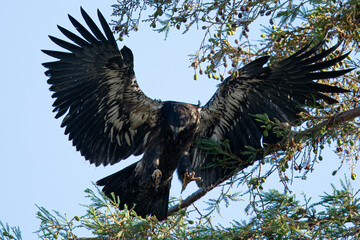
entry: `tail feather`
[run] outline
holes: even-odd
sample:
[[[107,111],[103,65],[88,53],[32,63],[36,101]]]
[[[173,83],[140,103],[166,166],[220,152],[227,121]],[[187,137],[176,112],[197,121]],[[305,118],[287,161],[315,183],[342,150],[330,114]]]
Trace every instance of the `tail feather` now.
[[[153,184],[150,173],[149,177],[149,181],[144,182],[141,178],[143,178],[145,174],[136,174],[136,167],[137,163],[135,163],[115,173],[100,180],[95,184],[105,187],[101,190],[111,199],[111,193],[120,198],[120,209],[124,209],[125,203],[129,209],[134,207],[134,211],[139,215],[143,217],[147,215],[155,215],[159,221],[167,218],[170,184],[160,185],[156,191]]]

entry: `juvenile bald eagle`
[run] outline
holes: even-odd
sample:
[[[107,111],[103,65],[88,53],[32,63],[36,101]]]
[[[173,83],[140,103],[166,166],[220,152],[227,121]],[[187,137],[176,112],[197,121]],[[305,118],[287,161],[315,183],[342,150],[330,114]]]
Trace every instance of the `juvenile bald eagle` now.
[[[208,156],[195,146],[194,139],[200,138],[211,139],[218,142],[228,140],[232,152],[245,161],[248,157],[242,154],[246,145],[261,149],[263,141],[271,145],[281,140],[271,133],[264,137],[262,127],[251,115],[266,113],[271,120],[277,119],[285,123],[293,123],[300,118],[299,113],[304,110],[301,106],[323,100],[330,104],[337,103],[334,99],[321,93],[342,93],[348,90],[313,82],[318,79],[335,78],[347,73],[351,69],[336,71],[317,71],[330,67],[343,60],[348,54],[329,60],[321,60],[336,49],[339,44],[318,54],[324,40],[309,50],[309,43],[293,55],[270,66],[262,67],[268,62],[269,56],[261,57],[238,70],[237,77],[229,77],[222,82],[209,102],[202,106],[178,102],[153,100],[143,93],[136,82],[133,66],[133,55],[130,49],[125,46],[119,51],[117,44],[107,22],[98,10],[98,16],[103,32],[97,26],[85,11],[81,9],[82,15],[90,31],[69,15],[69,19],[81,36],[75,34],[59,26],[59,30],[71,41],[69,42],[50,36],[52,41],[68,51],[67,52],[44,50],[43,52],[59,60],[42,64],[47,68],[48,83],[55,99],[53,106],[57,118],[65,115],[61,125],[78,151],[88,160],[96,166],[114,164],[133,155],[144,155],[139,161],[97,182],[103,189],[104,193],[109,196],[113,193],[120,198],[121,208],[126,204],[131,207],[135,204],[134,210],[141,216],[154,215],[160,220],[167,218],[169,191],[173,173],[177,168],[181,182],[186,174],[195,171],[195,177],[202,177],[197,182],[199,187],[211,186],[226,176],[233,174],[234,169],[225,169],[220,166],[206,167],[215,156]]]

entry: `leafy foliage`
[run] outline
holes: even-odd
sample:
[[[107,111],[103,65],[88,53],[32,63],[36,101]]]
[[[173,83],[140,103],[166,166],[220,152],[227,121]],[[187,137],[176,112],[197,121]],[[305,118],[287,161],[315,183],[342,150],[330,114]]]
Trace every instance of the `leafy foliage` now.
[[[0,239],[3,240],[11,240],[13,239],[18,240],[22,240],[20,228],[18,227],[11,227],[7,224],[3,224],[0,220]]]
[[[74,230],[77,228],[83,228],[89,230],[94,235],[100,238],[111,239],[141,239],[148,238],[161,239],[168,238],[175,239],[184,238],[186,234],[185,230],[187,226],[193,224],[191,220],[186,218],[186,211],[179,211],[165,221],[160,222],[154,217],[148,217],[144,219],[140,217],[131,209],[126,209],[122,211],[118,210],[119,200],[113,201],[109,199],[96,187],[96,192],[89,189],[85,190],[87,197],[91,199],[91,204],[84,206],[86,209],[86,214],[80,217],[76,216],[69,220],[66,216],[62,216],[57,212],[51,213],[43,207],[38,207],[39,209],[37,216],[41,221],[40,229],[37,233],[41,239],[77,239]]]
[[[259,199],[252,204],[256,204],[256,216],[247,222],[238,223],[234,224],[232,230],[239,229],[242,236],[247,238],[266,239],[270,238],[281,239],[285,237],[288,239],[303,239],[326,238],[335,239],[351,237],[358,238],[360,235],[359,229],[360,219],[358,215],[359,206],[359,191],[354,192],[350,180],[341,181],[342,189],[336,189],[333,185],[333,191],[331,194],[327,193],[321,197],[321,201],[316,203],[310,204],[310,199],[304,198],[304,203],[301,204],[294,195],[283,194],[275,190],[271,190],[268,192],[260,192],[258,195]]]
[[[40,206],[36,217],[41,221],[40,228],[37,233],[40,239],[143,239],[147,238],[156,239],[284,239],[304,239],[327,238],[334,239],[360,238],[360,206],[359,189],[355,192],[350,180],[346,179],[341,182],[341,188],[339,189],[332,185],[332,193],[324,193],[319,202],[311,203],[310,199],[305,196],[303,201],[297,200],[296,196],[274,190],[256,193],[255,200],[246,207],[246,211],[255,213],[249,220],[234,220],[231,227],[214,226],[211,222],[211,211],[218,206],[215,199],[209,202],[209,216],[200,216],[195,220],[190,219],[189,214],[184,210],[174,213],[165,221],[159,222],[155,217],[140,218],[134,211],[126,209],[122,211],[117,210],[118,202],[110,200],[103,195],[99,189],[95,191],[88,189],[84,191],[91,200],[91,205],[84,205],[86,213],[83,217],[75,216],[70,218],[55,211],[51,212]],[[21,240],[21,231],[16,227],[10,227],[1,223],[0,239],[8,240],[13,239]],[[95,237],[87,238],[77,238],[76,229],[88,229]],[[228,199],[236,200],[237,196],[229,195]],[[179,200],[173,199],[172,204]]]
[[[247,212],[254,211],[254,216],[247,221],[240,221],[234,220],[231,227],[213,226],[210,216],[214,208],[218,209],[218,200],[210,200],[208,210],[210,210],[208,215],[202,215],[196,220],[191,220],[185,210],[173,214],[165,221],[159,222],[155,217],[140,218],[134,211],[126,209],[120,212],[117,207],[118,203],[108,200],[99,190],[95,192],[89,189],[85,191],[92,202],[90,205],[85,206],[87,213],[81,217],[74,216],[71,220],[55,211],[54,214],[39,206],[38,218],[42,221],[38,232],[40,239],[78,239],[74,232],[75,228],[84,228],[92,232],[96,239],[143,239],[147,238],[156,239],[265,239],[313,239],[319,237],[334,239],[351,237],[356,238],[360,237],[360,215],[360,205],[359,190],[355,193],[350,181],[346,179],[341,182],[341,189],[332,186],[332,193],[324,193],[319,202],[313,203],[305,196],[303,201],[296,200],[296,196],[274,190],[256,193],[256,201],[251,202],[246,208]],[[232,195],[221,198],[236,200],[237,196]]]
[[[182,1],[160,0],[154,0],[137,2],[124,0],[114,5],[114,15],[120,18],[114,22],[114,31],[119,33],[120,39],[143,26],[142,22],[149,23],[156,31],[168,34],[172,28],[186,32],[191,30],[202,29],[204,33],[198,51],[192,55],[191,64],[197,73],[201,74],[206,73],[210,78],[223,79],[225,71],[228,67],[227,61],[231,60],[230,74],[242,63],[248,62],[251,57],[269,54],[279,56],[287,56],[291,52],[298,48],[299,44],[304,44],[311,39],[320,40],[326,31],[329,32],[329,37],[338,37],[345,40],[344,50],[349,49],[359,51],[359,41],[360,37],[358,29],[360,14],[360,5],[356,0],[340,1],[317,1],[313,0],[303,1],[292,1],[264,0],[260,1],[244,0],[233,1],[225,0],[204,1],[196,0]],[[248,38],[251,30],[259,28],[265,33],[260,36],[264,39],[258,44],[250,43]],[[204,72],[201,66],[203,63],[207,64]]]

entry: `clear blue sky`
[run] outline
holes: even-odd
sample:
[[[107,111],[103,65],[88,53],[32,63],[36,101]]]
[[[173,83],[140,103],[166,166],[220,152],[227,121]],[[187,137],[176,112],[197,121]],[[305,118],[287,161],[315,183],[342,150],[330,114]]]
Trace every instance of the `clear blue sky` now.
[[[82,22],[80,11],[80,5],[96,20],[96,8],[100,9],[107,20],[111,21],[112,5],[116,1],[75,0],[51,1],[39,0],[37,1],[7,1],[1,4],[0,13],[0,28],[1,32],[0,43],[0,108],[1,112],[0,125],[1,134],[0,151],[0,192],[0,220],[13,226],[20,226],[24,239],[35,239],[33,232],[37,230],[40,222],[36,217],[37,205],[67,213],[69,217],[85,214],[80,204],[87,203],[83,191],[87,188],[91,187],[91,183],[116,171],[135,160],[133,158],[111,167],[94,167],[84,160],[67,139],[60,127],[60,120],[55,120],[51,105],[53,101],[44,74],[45,69],[40,63],[53,60],[41,52],[40,49],[58,49],[46,35],[52,35],[65,39],[56,27],[57,24],[74,31],[67,17],[68,13]],[[173,30],[165,42],[163,36],[142,26],[137,33],[133,33],[118,45],[126,44],[133,51],[135,58],[135,72],[140,86],[149,97],[165,100],[174,100],[192,103],[206,103],[215,91],[217,82],[204,78],[194,82],[188,55],[194,52],[200,44],[203,36],[197,30],[185,35]],[[331,176],[331,172],[337,168],[338,159],[324,156],[324,161],[316,169],[307,182],[298,180],[294,186],[298,193],[305,189],[309,194],[320,193],[330,189],[330,182],[337,182],[336,178]],[[241,220],[244,212],[237,208],[224,211],[217,221],[225,225],[233,219]],[[180,196],[180,184],[176,180],[173,185],[172,195]],[[277,187],[281,190],[281,185],[275,181],[264,187]],[[194,185],[184,193],[183,198],[195,189]],[[261,34],[256,32],[255,40]]]

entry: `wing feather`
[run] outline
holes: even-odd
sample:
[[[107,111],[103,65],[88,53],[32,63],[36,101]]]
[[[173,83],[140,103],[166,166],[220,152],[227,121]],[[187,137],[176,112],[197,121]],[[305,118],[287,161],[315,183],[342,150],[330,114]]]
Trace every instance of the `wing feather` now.
[[[295,123],[299,118],[299,113],[304,110],[302,106],[309,104],[315,106],[319,104],[317,100],[323,100],[330,104],[337,103],[334,99],[321,93],[337,93],[348,92],[348,90],[315,82],[313,80],[340,77],[353,69],[348,69],[336,71],[319,71],[335,65],[347,57],[348,53],[330,60],[320,61],[325,57],[335,51],[341,42],[324,51],[317,53],[325,43],[324,39],[309,50],[311,42],[291,56],[268,67],[262,67],[268,61],[268,57],[261,57],[238,70],[238,77],[225,79],[208,103],[202,108],[201,113],[200,127],[198,131],[198,137],[211,139],[220,142],[229,139],[230,150],[241,159],[246,161],[247,157],[242,153],[246,150],[245,146],[251,146],[255,148],[261,148],[264,143],[272,144],[281,140],[271,132],[265,137],[261,125],[251,115],[266,113],[272,121],[276,119],[285,123]],[[204,187],[215,184],[220,180],[233,174],[233,169],[220,166],[214,167],[207,167],[213,160],[222,156],[207,155],[197,148],[193,148],[190,154],[192,161],[192,168],[196,171],[196,175],[202,177],[202,181],[197,182],[199,186]],[[232,167],[239,167],[239,162]]]
[[[108,41],[110,42],[110,45],[117,45],[113,34],[107,22],[102,14],[98,8],[97,12],[99,20],[104,31]]]
[[[56,119],[64,115],[61,126],[65,128],[65,132],[76,148],[85,158],[96,165],[104,165],[113,164],[134,154],[140,155],[143,151],[143,141],[145,136],[157,122],[159,110],[162,106],[162,102],[150,99],[142,92],[137,83],[133,69],[133,55],[130,49],[125,47],[119,51],[114,37],[103,15],[98,10],[98,15],[104,34],[86,12],[81,7],[81,13],[89,30],[69,14],[69,19],[81,37],[60,26],[58,28],[72,43],[49,35],[53,42],[69,52],[42,50],[46,54],[58,59],[57,61],[49,62],[42,64],[48,69],[45,73],[49,78],[50,89],[53,93],[52,97],[56,99],[53,104]]]
[[[86,41],[75,34],[64,28],[60,26],[58,26],[58,29],[67,37],[75,43],[79,45],[80,46],[90,48],[92,47],[92,45]]]
[[[84,10],[85,9],[81,8],[81,13],[87,25],[88,25],[92,32],[98,40],[105,42],[107,42],[107,40],[104,36],[100,30],[94,22],[90,17]]]
[[[70,15],[68,15],[68,17],[70,21],[79,33],[91,44],[95,46],[98,46],[102,43],[99,40],[94,37],[92,33],[91,33],[81,24],[74,18]]]

